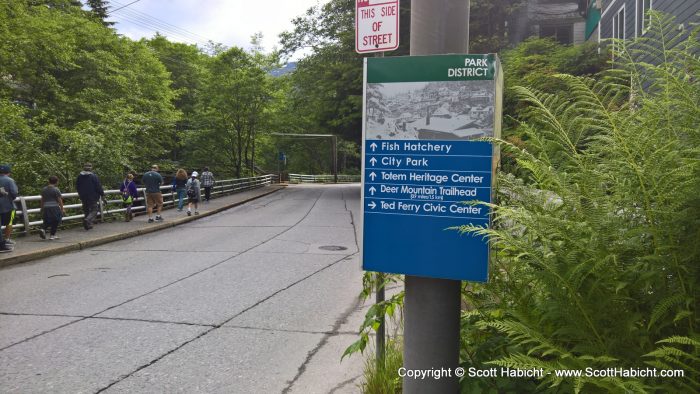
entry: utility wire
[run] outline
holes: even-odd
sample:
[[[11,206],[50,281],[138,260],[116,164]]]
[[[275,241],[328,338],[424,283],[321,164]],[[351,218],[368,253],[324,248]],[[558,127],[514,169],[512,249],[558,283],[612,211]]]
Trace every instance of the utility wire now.
[[[157,27],[151,24],[129,18],[122,17],[122,22],[138,26],[156,32],[164,33],[165,35],[177,38],[189,43],[193,43],[197,44],[204,45],[205,43],[195,40],[190,37],[183,36],[175,32]]]
[[[182,38],[186,38],[190,41],[202,43],[205,43],[209,41],[215,41],[211,39],[177,26],[148,14],[135,10],[122,10],[119,15],[127,18],[131,21],[138,21],[143,24],[148,25],[149,28],[156,29],[176,35]],[[134,3],[133,2],[110,12],[112,13]],[[121,5],[119,2],[113,1],[116,5]]]
[[[140,1],[142,0],[136,0],[128,4],[122,6],[116,9],[109,11],[108,14],[110,14],[117,11],[127,7],[131,5]]]

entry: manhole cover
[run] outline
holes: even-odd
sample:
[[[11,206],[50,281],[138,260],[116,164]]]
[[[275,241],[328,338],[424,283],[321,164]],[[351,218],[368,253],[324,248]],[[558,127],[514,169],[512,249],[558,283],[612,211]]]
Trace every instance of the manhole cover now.
[[[333,245],[325,245],[327,246],[322,246],[318,248],[322,250],[335,251],[340,251],[348,249],[346,248],[348,247]]]

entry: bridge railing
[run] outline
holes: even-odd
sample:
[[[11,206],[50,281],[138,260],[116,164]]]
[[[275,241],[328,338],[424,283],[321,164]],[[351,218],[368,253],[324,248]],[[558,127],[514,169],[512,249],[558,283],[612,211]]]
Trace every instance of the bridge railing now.
[[[293,174],[289,174],[289,183],[334,183],[335,179],[334,175],[315,175]],[[342,175],[338,174],[338,183],[351,183],[360,182],[361,178],[360,175]]]
[[[41,196],[20,196],[15,201],[15,205],[19,208],[15,214],[15,222],[12,229],[26,234],[42,224],[40,204]],[[211,197],[214,198],[260,187],[274,183],[278,183],[278,175],[265,175],[253,177],[221,180],[217,180],[211,191]],[[98,201],[98,217],[101,221],[110,215],[123,213],[127,210],[122,203],[120,190],[105,190],[105,201]],[[81,221],[84,217],[82,210],[82,205],[77,193],[62,193],[66,214],[63,218],[63,224]],[[164,201],[163,208],[169,208],[177,205],[177,193],[173,192],[171,185],[161,186]],[[137,188],[138,196],[134,201],[132,212],[137,213],[146,211],[145,202],[146,197],[145,188]]]

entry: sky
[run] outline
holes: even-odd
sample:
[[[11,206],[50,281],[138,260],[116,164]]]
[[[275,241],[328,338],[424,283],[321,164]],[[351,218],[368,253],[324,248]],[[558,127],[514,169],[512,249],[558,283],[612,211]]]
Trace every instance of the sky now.
[[[172,41],[197,44],[201,47],[209,40],[229,46],[236,46],[249,49],[251,36],[258,32],[263,32],[263,45],[266,51],[271,51],[275,47],[279,47],[278,35],[282,32],[293,28],[292,19],[305,13],[307,9],[317,4],[323,4],[328,0],[138,0],[130,5],[135,0],[108,0],[110,14],[109,21],[116,22],[114,26],[118,33],[133,39],[148,38],[154,36],[157,31]]]

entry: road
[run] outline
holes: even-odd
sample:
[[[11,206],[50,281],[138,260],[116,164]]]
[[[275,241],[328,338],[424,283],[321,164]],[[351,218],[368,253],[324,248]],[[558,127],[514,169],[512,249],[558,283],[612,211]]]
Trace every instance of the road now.
[[[358,257],[357,235],[353,224],[359,217],[359,185],[308,186],[294,186],[213,216],[155,233],[0,270],[0,385],[2,392],[63,392],[106,393],[145,392],[300,393],[357,392],[364,360],[356,355],[340,363],[341,351],[354,340],[366,306],[358,304],[362,273]]]

